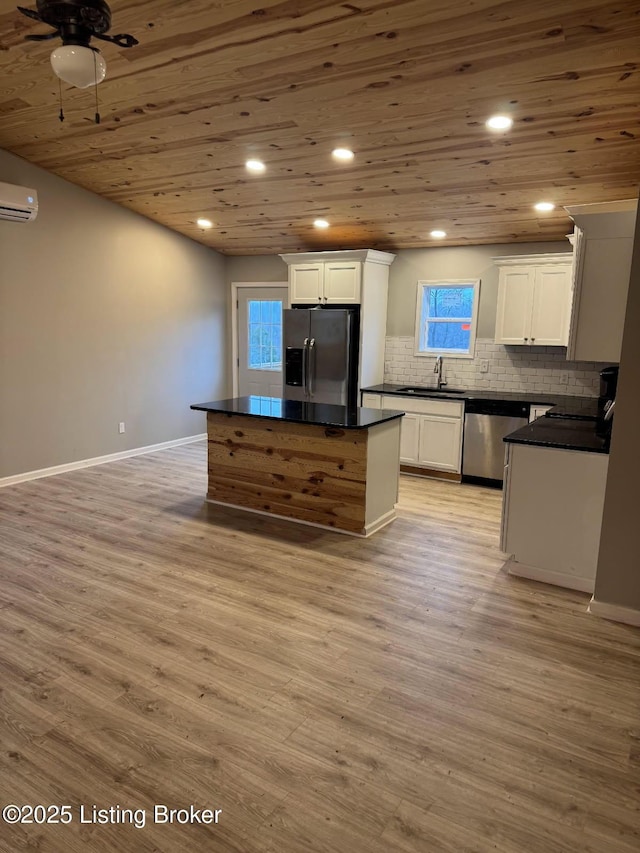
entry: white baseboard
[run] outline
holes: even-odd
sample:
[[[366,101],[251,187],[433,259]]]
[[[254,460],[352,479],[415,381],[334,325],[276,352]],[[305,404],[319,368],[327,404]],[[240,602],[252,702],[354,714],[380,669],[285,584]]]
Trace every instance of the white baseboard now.
[[[510,575],[521,577],[553,585],[588,593],[593,593],[594,589],[595,581],[591,579],[529,566],[518,562],[510,558],[504,565]]]
[[[365,537],[369,537],[373,534],[389,524],[396,519],[397,515],[395,507],[379,518],[365,526]]]
[[[588,612],[602,618],[631,625],[636,627],[640,627],[640,610],[598,601],[593,596],[588,608]]]
[[[0,479],[0,488],[6,487],[37,479],[44,478],[132,457],[155,452],[199,441],[207,438],[207,433],[168,441],[156,444],[83,460],[68,463],[61,465],[10,476]]]

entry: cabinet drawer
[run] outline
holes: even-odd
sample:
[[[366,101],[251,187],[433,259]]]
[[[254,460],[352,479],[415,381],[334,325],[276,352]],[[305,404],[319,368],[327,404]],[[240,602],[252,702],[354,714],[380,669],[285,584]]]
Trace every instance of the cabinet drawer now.
[[[379,409],[381,408],[381,402],[382,398],[379,394],[369,393],[362,393],[362,406],[370,408]]]
[[[383,396],[382,401],[382,409],[388,409],[403,410],[409,412],[421,414],[428,414],[458,418],[463,418],[464,403],[454,400],[444,400],[428,398],[403,397],[399,396]]]

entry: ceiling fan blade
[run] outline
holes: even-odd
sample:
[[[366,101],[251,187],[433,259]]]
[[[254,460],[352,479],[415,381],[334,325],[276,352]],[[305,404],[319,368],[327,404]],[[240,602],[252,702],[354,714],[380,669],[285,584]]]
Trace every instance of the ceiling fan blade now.
[[[110,35],[94,33],[91,35],[95,38],[112,43],[124,48],[129,48],[139,44],[138,40],[130,34],[124,34]]]
[[[38,12],[34,10],[24,7],[18,6],[17,9],[24,15],[32,19],[37,21],[42,22],[42,20]]]
[[[43,41],[52,39],[60,36],[59,30],[55,30],[50,33],[46,34],[38,34],[28,35],[24,37],[24,40],[35,41]]]

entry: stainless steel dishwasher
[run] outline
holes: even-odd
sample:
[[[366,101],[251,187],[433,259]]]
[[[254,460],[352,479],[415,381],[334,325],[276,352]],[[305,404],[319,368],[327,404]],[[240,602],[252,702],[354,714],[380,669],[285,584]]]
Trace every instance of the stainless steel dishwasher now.
[[[521,401],[506,401],[479,399],[466,400],[465,409],[462,475],[467,482],[475,481],[498,486],[503,483],[505,447],[503,440],[505,436],[528,423],[530,405]]]

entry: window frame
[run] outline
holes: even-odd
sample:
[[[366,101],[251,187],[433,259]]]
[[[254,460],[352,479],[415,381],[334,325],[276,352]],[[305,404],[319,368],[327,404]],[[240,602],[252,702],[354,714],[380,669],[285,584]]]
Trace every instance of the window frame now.
[[[418,357],[436,357],[440,355],[447,358],[458,358],[471,359],[475,357],[480,290],[480,279],[467,278],[463,279],[449,279],[419,280],[417,284],[416,307],[414,338],[414,355]],[[426,289],[430,287],[457,288],[462,286],[470,287],[474,289],[469,348],[467,352],[456,352],[445,349],[420,349],[421,318]],[[446,318],[436,322],[454,322],[457,318]],[[460,321],[466,321],[468,318],[460,318]]]

